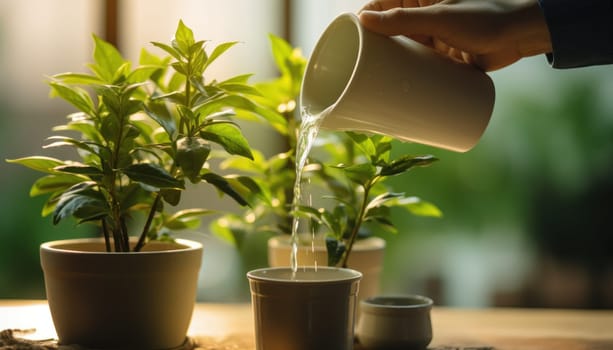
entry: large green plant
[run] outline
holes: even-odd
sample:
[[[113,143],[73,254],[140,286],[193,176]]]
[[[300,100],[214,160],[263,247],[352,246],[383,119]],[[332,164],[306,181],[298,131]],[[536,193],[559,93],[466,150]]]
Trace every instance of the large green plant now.
[[[174,38],[169,44],[153,42],[169,56],[161,58],[143,49],[139,64],[135,68],[110,44],[94,35],[93,63],[88,65],[89,73],[64,73],[52,76],[48,81],[52,95],[62,98],[78,110],[69,115],[66,123],[54,128],[58,135],[51,136],[45,148],[72,147],[78,154],[79,160],[64,160],[43,156],[34,156],[8,160],[46,174],[33,184],[30,195],[49,195],[42,211],[42,215],[52,215],[55,224],[67,217],[74,217],[78,223],[90,222],[100,226],[108,251],[139,251],[147,240],[167,237],[170,231],[199,226],[201,215],[212,213],[210,209],[198,208],[167,212],[166,207],[178,205],[187,180],[193,183],[207,182],[242,205],[248,204],[243,195],[247,190],[235,177],[219,175],[208,167],[208,161],[217,156],[235,155],[249,159],[253,158],[249,145],[236,124],[229,119],[238,109],[254,112],[251,96],[258,93],[247,82],[249,75],[241,75],[222,81],[203,78],[207,68],[235,43],[224,43],[207,52],[204,41],[196,41],[191,29],[179,22]],[[132,249],[128,237],[134,232],[140,237]],[[222,147],[226,154],[210,150],[213,143]]]

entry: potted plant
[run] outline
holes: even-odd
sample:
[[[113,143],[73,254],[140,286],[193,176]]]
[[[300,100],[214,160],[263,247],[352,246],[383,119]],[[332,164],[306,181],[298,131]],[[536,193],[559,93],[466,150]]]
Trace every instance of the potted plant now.
[[[430,165],[438,159],[430,155],[417,156],[406,155],[393,159],[391,155],[393,138],[381,135],[367,135],[350,132],[345,132],[344,150],[349,152],[335,152],[332,148],[339,147],[324,141],[329,154],[347,158],[348,162],[337,161],[332,165],[321,164],[318,168],[320,173],[319,177],[324,178],[328,187],[332,194],[322,197],[335,202],[331,207],[302,205],[295,209],[295,214],[309,218],[316,231],[322,226],[326,228],[325,243],[327,250],[328,266],[347,267],[353,248],[358,239],[372,236],[374,231],[381,229],[394,233],[398,233],[390,217],[392,207],[405,209],[411,214],[421,216],[439,217],[443,214],[435,205],[414,196],[393,192],[385,183],[386,178],[403,174],[416,167],[424,167]]]
[[[218,174],[208,166],[208,160],[229,154],[253,159],[249,145],[236,124],[229,119],[236,110],[253,107],[250,97],[257,92],[247,82],[249,75],[241,75],[222,81],[204,79],[205,70],[235,42],[223,43],[207,52],[204,41],[196,41],[191,29],[179,22],[174,38],[170,44],[153,42],[169,56],[160,58],[143,49],[138,66],[134,67],[110,44],[94,35],[93,63],[89,64],[89,73],[63,73],[48,78],[52,95],[60,97],[75,107],[78,111],[67,116],[69,121],[53,130],[63,135],[51,136],[45,148],[72,147],[77,153],[80,160],[62,160],[41,155],[8,160],[44,173],[32,186],[31,195],[49,195],[41,214],[52,215],[53,224],[72,216],[79,223],[94,223],[104,238],[49,242],[41,245],[41,262],[45,275],[47,296],[60,344],[81,344],[93,348],[174,348],[184,343],[194,304],[202,247],[199,243],[171,238],[170,231],[199,226],[200,216],[214,212],[208,208],[185,209],[172,212],[166,209],[178,205],[187,183],[209,183],[242,205],[248,204],[243,194],[248,190],[231,176]],[[224,150],[212,149],[215,144]]]
[[[391,156],[393,143],[390,137],[379,135],[367,135],[348,132],[342,133],[325,133],[320,136],[319,146],[314,150],[315,156],[325,160],[311,160],[311,171],[304,175],[310,182],[305,183],[307,190],[315,185],[325,186],[318,191],[323,194],[319,202],[301,205],[295,209],[294,214],[306,219],[311,228],[299,235],[298,261],[305,261],[312,264],[315,259],[319,265],[323,265],[353,268],[362,272],[363,276],[360,285],[360,300],[377,295],[379,291],[380,275],[383,264],[385,241],[375,234],[381,231],[398,233],[391,219],[392,208],[399,208],[413,215],[433,217],[439,217],[443,214],[435,205],[416,196],[409,196],[404,193],[393,192],[385,180],[392,176],[399,176],[417,167],[429,166],[438,159],[430,155],[417,156],[405,155],[395,158]],[[276,265],[289,265],[290,239],[286,237],[276,237],[269,241],[269,259]]]
[[[304,170],[310,184],[306,190],[319,194],[328,202],[319,207],[305,205],[293,212],[293,188],[296,177],[295,161],[297,136],[300,128],[300,120],[296,113],[306,61],[301,52],[279,37],[270,35],[272,55],[280,73],[278,78],[256,84],[262,95],[255,100],[269,112],[267,120],[283,139],[285,147],[281,152],[266,158],[260,152],[254,151],[254,162],[232,156],[222,163],[223,168],[246,171],[253,181],[251,194],[253,205],[242,213],[223,216],[212,224],[212,231],[241,248],[252,235],[262,235],[268,239],[268,265],[273,266],[290,266],[290,239],[292,215],[300,215],[312,221],[314,231],[302,232],[298,254],[299,264],[339,266],[355,268],[363,273],[360,290],[360,299],[377,294],[385,241],[373,234],[378,227],[395,233],[390,217],[391,206],[403,208],[416,215],[438,217],[442,214],[435,205],[416,197],[392,192],[385,182],[387,177],[401,174],[415,167],[429,165],[437,159],[431,156],[403,156],[396,159],[391,159],[392,139],[378,135],[369,136],[353,133],[343,133],[320,130],[319,140],[311,153],[309,163]]]

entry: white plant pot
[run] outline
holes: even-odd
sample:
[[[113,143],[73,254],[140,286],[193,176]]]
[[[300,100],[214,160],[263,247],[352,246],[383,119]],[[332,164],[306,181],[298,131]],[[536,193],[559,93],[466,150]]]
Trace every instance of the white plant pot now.
[[[378,237],[371,237],[369,238],[356,241],[354,245],[348,261],[348,268],[356,270],[362,273],[362,278],[360,282],[359,299],[360,301],[379,294],[380,286],[380,276],[383,266],[383,262],[385,246],[385,241]],[[301,235],[300,240],[301,243],[298,248],[298,262],[299,266],[327,266],[327,253],[324,241],[322,237],[316,237],[313,245],[311,235]],[[268,242],[268,262],[270,267],[285,267],[290,266],[290,256],[291,248],[289,235],[271,237]]]
[[[176,243],[149,242],[141,252],[119,253],[105,253],[104,241],[100,239],[77,239],[50,242],[42,244],[40,249],[41,263],[45,278],[46,291],[50,309],[60,344],[76,344],[89,348],[171,349],[184,344],[195,302],[198,276],[202,254],[202,245],[196,242],[177,239]]]

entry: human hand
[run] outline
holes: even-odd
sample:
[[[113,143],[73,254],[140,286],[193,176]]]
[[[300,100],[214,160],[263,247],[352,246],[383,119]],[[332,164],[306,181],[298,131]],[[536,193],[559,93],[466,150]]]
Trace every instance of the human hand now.
[[[491,71],[505,67],[524,57],[551,52],[551,44],[549,32],[543,15],[536,0],[373,0],[361,9],[359,13],[360,22],[369,30],[386,35],[405,35],[446,55],[453,59],[476,66],[485,71]]]

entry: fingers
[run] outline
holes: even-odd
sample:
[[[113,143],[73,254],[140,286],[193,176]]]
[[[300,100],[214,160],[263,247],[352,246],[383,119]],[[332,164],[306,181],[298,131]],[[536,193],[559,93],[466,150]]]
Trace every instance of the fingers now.
[[[431,10],[428,6],[423,8],[395,8],[383,11],[377,11],[365,10],[359,13],[359,17],[362,24],[367,28],[372,31],[389,36],[394,35],[404,35],[408,36],[423,35],[433,36],[438,33],[437,27],[434,20],[436,17],[430,15]]]
[[[421,7],[433,4],[442,1],[440,0],[373,0],[366,4],[359,12],[364,11],[384,11],[389,10],[395,8],[408,8]]]
[[[363,11],[383,11],[399,7],[403,7],[402,5],[403,1],[401,0],[373,0],[366,4],[359,12],[359,13]]]

